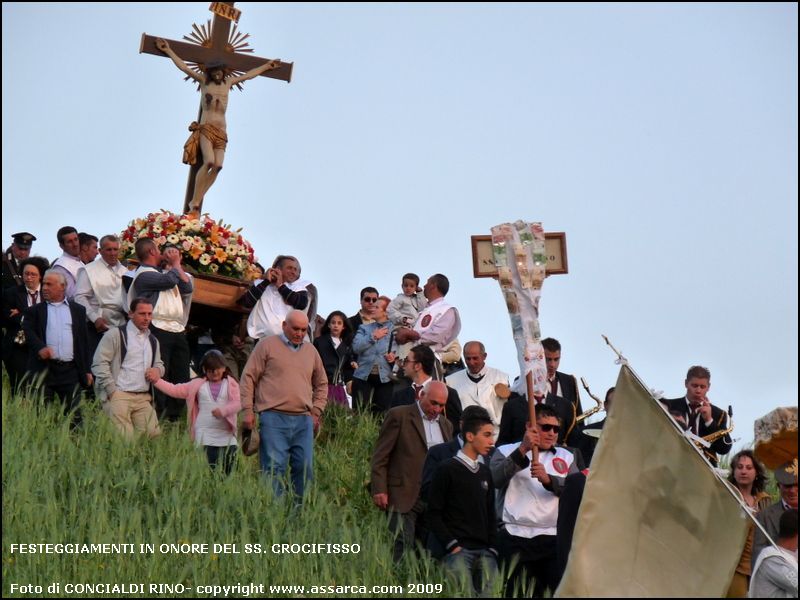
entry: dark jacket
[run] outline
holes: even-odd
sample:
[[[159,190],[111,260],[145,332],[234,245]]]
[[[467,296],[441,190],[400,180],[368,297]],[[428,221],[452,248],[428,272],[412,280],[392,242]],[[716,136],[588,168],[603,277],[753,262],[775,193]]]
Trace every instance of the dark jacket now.
[[[697,420],[699,421],[697,436],[703,437],[727,428],[727,413],[717,406],[711,405],[712,413],[712,422],[710,426],[706,426],[701,417]],[[669,411],[683,414],[688,424],[690,420],[690,411],[685,397],[660,400],[666,406]],[[713,442],[707,450],[716,454],[728,454],[732,447],[732,441],[729,434],[726,434]]]
[[[445,409],[445,416],[452,426],[454,435],[460,431],[460,422],[462,410],[460,399],[456,390],[448,386],[448,396]],[[391,408],[399,406],[409,405],[415,403],[415,393],[412,387],[408,386],[393,394]]]
[[[428,450],[421,413],[416,405],[395,407],[388,411],[377,439],[371,462],[371,494],[387,493],[389,497],[389,506],[401,513],[409,512],[417,501],[420,491],[423,465]],[[439,419],[438,423],[444,440],[449,441],[452,437],[452,427],[446,419]]]
[[[457,434],[451,441],[435,445],[428,450],[423,467],[422,479],[420,497],[423,501],[427,501],[428,492],[436,470],[440,464],[447,460],[456,456],[463,445]]]
[[[524,435],[526,423],[529,419],[528,401],[526,397],[512,392],[503,409],[498,437],[496,443],[497,448],[502,445],[521,441]],[[554,409],[561,423],[561,428],[558,438],[558,444],[565,444],[565,439],[570,446],[575,446],[568,441],[577,439],[578,435],[577,427],[573,427],[574,418],[573,409],[569,401],[559,396],[555,396],[550,393],[545,397],[545,404]],[[572,432],[567,436],[567,432],[572,427]]]
[[[352,379],[353,371],[350,361],[351,346],[349,341],[343,340],[337,348],[334,347],[330,334],[324,334],[314,340],[314,345],[318,352],[322,360],[329,383],[334,384],[342,382],[346,383]],[[341,381],[340,381],[336,374],[341,374]]]
[[[29,372],[39,372],[45,370],[48,362],[39,358],[38,352],[47,346],[46,336],[47,316],[48,303],[42,302],[26,309],[24,315],[23,325],[29,350],[28,368]],[[72,322],[73,346],[73,357],[81,386],[88,387],[87,375],[90,371],[91,360],[87,338],[86,311],[84,307],[74,302],[67,302],[71,314]]]
[[[562,395],[562,397],[568,401],[576,407],[576,415],[582,414],[583,410],[579,395],[577,383],[575,376],[557,371],[556,375]]]

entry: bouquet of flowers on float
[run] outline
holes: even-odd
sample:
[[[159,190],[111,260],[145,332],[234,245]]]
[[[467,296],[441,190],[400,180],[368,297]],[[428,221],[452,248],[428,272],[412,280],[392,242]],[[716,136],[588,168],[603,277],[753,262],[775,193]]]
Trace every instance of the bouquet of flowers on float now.
[[[124,259],[136,259],[135,250],[135,242],[142,237],[154,239],[160,247],[168,243],[175,246],[182,251],[184,265],[199,273],[231,277],[242,280],[252,280],[257,276],[254,251],[250,243],[241,236],[241,228],[235,230],[221,221],[215,221],[206,214],[200,215],[179,215],[162,209],[160,212],[150,213],[147,217],[133,220],[120,236],[120,252]]]

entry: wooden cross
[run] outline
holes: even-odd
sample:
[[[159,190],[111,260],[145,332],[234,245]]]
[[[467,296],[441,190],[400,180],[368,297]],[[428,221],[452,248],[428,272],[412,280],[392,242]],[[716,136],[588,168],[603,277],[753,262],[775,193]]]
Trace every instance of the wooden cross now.
[[[224,63],[228,71],[247,72],[263,64],[269,60],[241,52],[252,52],[243,41],[248,35],[231,37],[232,21],[238,22],[240,12],[233,7],[234,2],[213,2],[209,8],[215,14],[209,31],[193,24],[194,33],[192,37],[184,36],[186,42],[167,40],[173,51],[186,63],[194,63],[202,67],[217,62]],[[291,82],[293,63],[280,62],[276,68],[261,73],[262,76]],[[143,33],[139,51],[145,53],[167,58],[167,55],[157,48],[156,43],[158,37]],[[189,212],[189,205],[194,193],[195,180],[202,161],[190,167],[183,213]],[[198,123],[202,114],[202,97],[198,117]],[[201,43],[191,42],[193,38]]]

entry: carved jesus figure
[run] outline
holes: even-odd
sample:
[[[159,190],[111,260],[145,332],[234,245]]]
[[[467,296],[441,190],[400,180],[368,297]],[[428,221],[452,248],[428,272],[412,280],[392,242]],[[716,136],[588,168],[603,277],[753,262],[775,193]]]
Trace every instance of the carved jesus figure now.
[[[201,123],[193,122],[189,127],[191,134],[184,147],[183,163],[194,165],[200,158],[201,164],[196,176],[193,195],[186,212],[200,212],[205,194],[212,185],[222,167],[227,143],[226,121],[225,117],[230,89],[236,84],[253,78],[267,71],[280,66],[280,60],[271,60],[239,76],[226,78],[225,65],[221,63],[212,63],[205,66],[205,77],[191,69],[171,48],[166,40],[159,38],[155,41],[157,48],[171,58],[176,66],[199,84],[202,97]]]

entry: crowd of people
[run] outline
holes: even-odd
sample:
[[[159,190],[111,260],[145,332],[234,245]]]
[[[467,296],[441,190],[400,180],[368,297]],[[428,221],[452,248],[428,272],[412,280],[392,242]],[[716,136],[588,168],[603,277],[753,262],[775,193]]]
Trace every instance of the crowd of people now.
[[[56,235],[63,254],[51,262],[29,254],[36,237],[26,232],[16,234],[3,259],[3,362],[12,386],[36,385],[46,403],[60,402],[74,429],[81,426],[81,399],[94,398],[123,437],[160,435],[159,421],[187,418],[189,438],[205,452],[211,468],[229,474],[236,460],[239,427],[260,432],[259,466],[277,496],[288,495],[299,505],[313,476],[314,434],[329,403],[373,414],[381,423],[371,462],[371,495],[376,507],[385,512],[394,537],[393,558],[425,548],[450,570],[470,577],[475,593],[482,595],[503,571],[506,596],[515,596],[530,588],[536,597],[555,591],[564,569],[585,476],[603,420],[587,426],[575,376],[559,371],[562,347],[553,337],[542,340],[548,379],[548,393],[530,398],[511,391],[509,375],[487,364],[488,351],[480,341],[458,342],[461,325],[458,309],[447,301],[450,283],[445,274],[431,274],[423,284],[414,272],[401,276],[401,292],[392,299],[371,286],[361,289],[359,310],[350,318],[340,309],[318,317],[316,286],[301,277],[300,262],[293,256],[281,254],[238,300],[248,314],[245,337],[233,329],[211,326],[206,338],[191,337],[190,314],[194,278],[182,268],[180,250],[143,238],[135,243],[136,269],[120,264],[118,237],[81,234],[73,227],[62,227]],[[772,546],[760,528],[752,528],[729,593],[734,597],[785,590],[797,596],[797,459],[775,471],[782,500],[769,506],[764,469],[750,451],[742,451],[731,460],[731,481],[777,546]],[[727,413],[709,402],[710,370],[694,365],[685,376],[685,396],[661,401],[668,412],[705,451],[711,463],[731,450]],[[611,409],[614,388],[606,393],[605,411]]]

